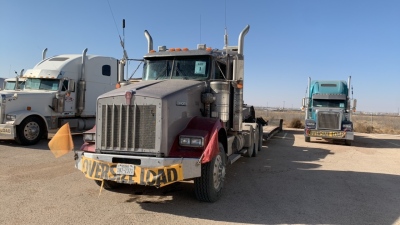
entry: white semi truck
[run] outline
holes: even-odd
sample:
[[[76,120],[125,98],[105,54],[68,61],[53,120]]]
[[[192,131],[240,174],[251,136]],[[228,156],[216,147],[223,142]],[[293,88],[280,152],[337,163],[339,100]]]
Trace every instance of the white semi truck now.
[[[153,50],[153,39],[146,30],[145,35],[148,41],[148,52],[144,57],[144,63],[142,80],[104,94],[97,99],[97,116],[95,128],[83,134],[85,143],[75,154],[76,167],[84,173],[87,178],[95,180],[97,184],[109,189],[116,187],[121,183],[147,185],[158,187],[184,180],[194,180],[195,194],[200,201],[214,202],[221,196],[226,172],[226,165],[232,163],[242,156],[255,157],[262,146],[263,125],[257,122],[254,107],[243,104],[244,64],[244,38],[251,27],[247,26],[239,35],[238,46],[228,46],[226,35],[224,50],[208,48],[203,44],[198,45],[197,49],[159,47],[157,51]]]
[[[35,144],[43,138],[47,138],[50,132],[54,132],[64,124],[68,122],[72,131],[82,131],[92,128],[95,122],[96,108],[96,100],[98,96],[115,88],[120,79],[118,73],[120,67],[121,61],[111,57],[92,55],[87,55],[87,48],[80,54],[71,54],[57,55],[52,57],[46,58],[46,54],[47,48],[42,52],[42,60],[32,69],[27,70],[24,74],[19,76],[18,81],[24,80],[24,84],[23,88],[19,87],[15,90],[8,90],[0,91],[1,100],[0,111],[0,139],[7,140],[14,140],[23,145],[31,145]],[[121,71],[123,75],[123,66]]]

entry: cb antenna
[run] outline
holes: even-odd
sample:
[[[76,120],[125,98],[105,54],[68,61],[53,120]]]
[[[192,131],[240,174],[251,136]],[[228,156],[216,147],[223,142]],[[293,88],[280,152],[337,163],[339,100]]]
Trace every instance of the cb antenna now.
[[[226,0],[225,1],[225,30],[224,39],[224,43],[226,51],[226,55],[228,52],[228,40],[227,27],[226,20],[227,22],[226,11]]]
[[[228,39],[228,28],[226,26],[226,0],[225,1],[225,31],[224,38],[225,52],[227,56],[228,56],[228,44],[229,46]],[[225,59],[228,61],[226,62],[228,66],[229,63],[228,60],[228,57]]]

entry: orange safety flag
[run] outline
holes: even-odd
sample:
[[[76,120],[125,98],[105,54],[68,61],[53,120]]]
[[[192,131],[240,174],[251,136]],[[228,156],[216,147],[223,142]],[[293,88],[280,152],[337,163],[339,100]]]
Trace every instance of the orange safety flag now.
[[[206,163],[210,161],[219,153],[218,134],[218,130],[214,130],[214,131],[205,150],[202,155],[201,162],[202,164]]]
[[[54,155],[57,158],[66,154],[71,151],[74,147],[74,146],[71,134],[70,129],[69,123],[66,123],[60,128],[51,140],[50,140],[48,145],[51,151]]]

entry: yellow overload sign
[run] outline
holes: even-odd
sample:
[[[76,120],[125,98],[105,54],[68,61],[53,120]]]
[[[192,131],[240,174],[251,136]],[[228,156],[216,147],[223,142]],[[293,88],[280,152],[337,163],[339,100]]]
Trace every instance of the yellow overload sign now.
[[[81,163],[81,170],[85,175],[88,178],[96,180],[106,180],[115,181],[120,183],[135,184],[155,186],[161,187],[174,182],[183,180],[183,171],[182,164],[176,164],[164,167],[148,168],[143,168],[136,165],[117,163],[112,163],[96,160],[82,156]]]

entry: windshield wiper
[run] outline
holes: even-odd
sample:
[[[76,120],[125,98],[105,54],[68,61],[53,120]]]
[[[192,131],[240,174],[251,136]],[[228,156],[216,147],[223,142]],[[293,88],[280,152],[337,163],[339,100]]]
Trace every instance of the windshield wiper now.
[[[188,78],[188,76],[181,70],[177,67],[176,70],[183,78],[183,79],[187,80]]]
[[[167,70],[168,64],[164,65],[166,66],[161,70],[162,72],[154,79],[157,80],[159,79],[157,78],[161,78],[159,77],[163,76],[167,77],[168,75],[167,74]],[[165,70],[165,75],[164,73]]]

